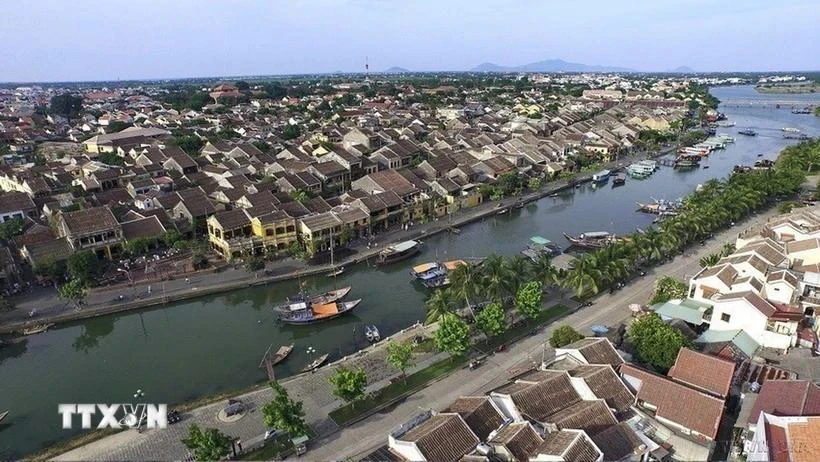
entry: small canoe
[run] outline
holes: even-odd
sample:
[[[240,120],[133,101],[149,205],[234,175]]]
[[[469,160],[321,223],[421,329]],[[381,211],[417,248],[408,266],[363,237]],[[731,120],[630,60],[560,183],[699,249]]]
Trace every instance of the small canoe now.
[[[8,415],[9,411],[3,411],[5,412],[0,412],[0,422],[2,422],[7,415]]]
[[[328,277],[332,277],[340,275],[344,273],[345,272],[345,268],[344,266],[340,266],[335,269],[331,270],[327,275]]]
[[[47,324],[41,324],[32,326],[24,329],[20,331],[23,335],[32,335],[44,332],[54,325],[52,322]]]
[[[324,354],[303,368],[300,372],[310,372],[318,368],[326,361],[330,354]]]
[[[285,359],[292,351],[295,345],[293,344],[285,346],[281,346],[277,351],[271,358],[271,364],[273,365],[277,364]]]

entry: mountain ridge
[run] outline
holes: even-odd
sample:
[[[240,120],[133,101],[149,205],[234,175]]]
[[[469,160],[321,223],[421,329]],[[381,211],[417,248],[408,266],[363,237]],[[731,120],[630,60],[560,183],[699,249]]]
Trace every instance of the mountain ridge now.
[[[638,72],[633,69],[615,66],[597,65],[590,65],[579,63],[568,62],[561,59],[549,59],[517,66],[503,66],[489,62],[482,63],[474,67],[469,71],[476,72]]]

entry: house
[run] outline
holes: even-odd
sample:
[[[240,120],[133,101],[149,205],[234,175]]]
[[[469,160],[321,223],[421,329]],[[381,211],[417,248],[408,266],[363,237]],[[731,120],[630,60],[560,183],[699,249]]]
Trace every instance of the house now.
[[[725,399],[729,394],[735,370],[735,363],[712,355],[702,353],[686,348],[681,348],[674,364],[667,375],[676,381],[706,393]]]
[[[543,442],[534,450],[529,460],[531,462],[595,462],[603,460],[603,454],[600,450],[585,432],[578,430],[559,430],[561,431],[546,434]]]
[[[544,441],[535,429],[527,422],[520,422],[518,423],[511,423],[502,428],[490,438],[487,442],[493,449],[496,456],[501,458],[506,461],[519,461],[528,460],[535,451]]]
[[[110,259],[121,251],[124,240],[122,228],[108,206],[104,206],[69,212],[58,212],[55,218],[55,226],[60,237],[64,237],[74,252],[90,250],[96,253],[98,257],[102,257]]]
[[[555,350],[556,357],[560,358],[564,356],[568,356],[580,364],[607,364],[617,369],[624,361],[607,338],[585,338]]]
[[[15,191],[5,193],[0,194],[0,222],[4,222],[11,219],[17,218],[22,219],[26,217],[35,218],[39,215],[39,209],[29,195],[23,192]]]
[[[147,140],[152,139],[172,134],[169,131],[162,129],[150,127],[150,128],[129,127],[119,132],[115,133],[97,135],[90,138],[82,143],[88,153],[115,152],[119,146],[132,146]]]
[[[762,413],[777,416],[820,416],[820,386],[807,380],[766,380],[760,389],[748,418],[744,424],[748,425],[748,429],[752,432],[757,432],[759,419]]]
[[[437,414],[425,413],[417,417],[412,421],[391,432],[388,438],[388,444],[391,450],[407,460],[414,461],[447,462],[456,462],[475,448],[481,442],[467,425],[458,413],[443,413]]]
[[[801,308],[785,305],[774,305],[753,291],[715,295],[712,299],[712,314],[709,324],[709,329],[718,331],[743,329],[759,342],[764,347],[784,350],[795,344],[798,325],[804,316]]]
[[[482,441],[486,441],[489,436],[494,433],[505,424],[508,420],[495,404],[492,399],[486,396],[470,396],[466,397],[460,397],[444,410],[445,413],[455,413],[459,414],[474,434]]]
[[[369,194],[373,194],[390,191],[395,193],[405,202],[410,201],[421,192],[415,185],[395,170],[385,170],[366,175],[352,182],[351,189],[364,191]]]
[[[623,364],[619,371],[621,376],[630,388],[635,392],[639,406],[654,411],[656,420],[686,434],[706,440],[714,440],[717,435],[723,414],[724,400],[679,383],[672,379],[651,373],[631,364]]]
[[[603,460],[610,461],[644,461],[648,460],[649,449],[647,445],[626,422],[621,422],[606,429],[594,435],[591,439],[596,446],[603,454]]]
[[[176,218],[186,219],[191,224],[196,219],[204,219],[215,213],[216,209],[201,187],[197,187],[174,192],[177,199],[176,204],[172,206],[172,211],[171,215]]]
[[[297,225],[297,231],[309,254],[311,254],[329,249],[332,244],[335,248],[341,245],[340,239],[341,235],[343,222],[338,218],[334,212],[330,211],[329,212],[319,213],[306,216],[299,219]]]
[[[805,417],[801,416],[778,416],[765,413],[760,413],[757,424],[758,429],[751,440],[746,442],[744,449],[745,459],[751,462],[785,461],[794,462],[811,462],[820,460],[820,441],[818,437],[820,433],[820,416]]]
[[[254,255],[255,247],[252,237],[252,230],[251,221],[245,209],[234,209],[219,212],[212,215],[207,219],[208,238],[211,248],[227,260],[240,257],[244,255]]]

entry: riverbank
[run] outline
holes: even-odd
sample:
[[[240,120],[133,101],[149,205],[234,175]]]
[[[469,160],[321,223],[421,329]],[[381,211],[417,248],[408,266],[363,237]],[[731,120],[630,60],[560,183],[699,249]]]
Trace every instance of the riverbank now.
[[[762,94],[808,94],[820,92],[820,85],[813,82],[806,84],[784,85],[758,86],[755,87],[755,91]]]
[[[308,265],[291,259],[268,264],[268,271],[251,273],[231,267],[222,271],[207,271],[196,273],[189,278],[166,281],[148,281],[130,286],[125,284],[91,291],[86,299],[82,309],[76,310],[68,302],[57,299],[56,290],[48,300],[41,298],[27,303],[18,303],[13,312],[0,314],[0,334],[14,333],[36,324],[59,324],[129,311],[161,306],[166,304],[229,292],[241,289],[323,274],[331,270],[330,264]],[[376,245],[369,248],[362,244],[351,248],[352,254],[336,262],[340,266],[349,266],[366,262],[374,257],[387,245],[409,239],[423,239],[494,216],[502,205],[510,207],[516,202],[527,204],[591,181],[591,175],[581,175],[571,185],[565,180],[556,180],[536,191],[530,192],[518,198],[507,197],[496,201],[486,201],[475,207],[458,211],[446,220],[442,219],[416,225],[407,230],[394,230],[379,235],[373,241]],[[627,157],[613,161],[601,167],[620,172],[628,163],[641,158],[651,158],[663,156],[675,150],[677,146],[671,146],[647,156]],[[123,302],[115,301],[122,293],[133,293],[135,297]],[[40,314],[33,317],[28,315],[33,310]],[[43,306],[52,306],[50,314]]]

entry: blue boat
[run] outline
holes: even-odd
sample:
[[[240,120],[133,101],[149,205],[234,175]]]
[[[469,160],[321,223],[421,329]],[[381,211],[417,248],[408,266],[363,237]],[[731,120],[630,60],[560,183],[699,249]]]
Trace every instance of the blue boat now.
[[[599,172],[592,175],[592,181],[598,183],[606,182],[608,179],[611,173],[609,170],[603,170]]]
[[[329,320],[351,311],[360,304],[361,299],[342,302],[341,301],[322,304],[312,304],[304,302],[300,302],[291,304],[287,312],[283,311],[279,313],[279,321],[287,324],[298,325],[311,324],[317,322]]]

